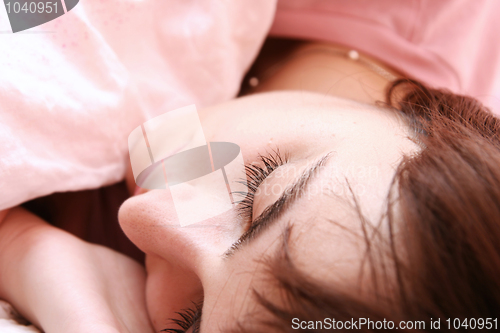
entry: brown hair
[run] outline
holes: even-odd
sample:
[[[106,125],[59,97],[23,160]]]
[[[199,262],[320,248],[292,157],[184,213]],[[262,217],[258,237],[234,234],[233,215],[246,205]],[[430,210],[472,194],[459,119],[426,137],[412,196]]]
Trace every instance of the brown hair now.
[[[286,235],[283,248],[277,257],[269,263],[269,269],[283,296],[281,304],[271,301],[255,290],[254,295],[266,311],[268,319],[245,318],[235,330],[241,332],[295,332],[291,322],[296,318],[308,322],[317,322],[329,317],[341,322],[364,317],[373,321],[394,321],[396,328],[400,321],[423,321],[425,326],[415,327],[414,331],[439,331],[436,327],[432,330],[429,322],[440,319],[441,330],[462,331],[470,329],[471,320],[464,322],[465,318],[473,318],[477,328],[479,318],[494,320],[500,314],[500,122],[490,111],[473,98],[457,95],[443,90],[431,89],[415,81],[404,79],[393,82],[387,93],[388,106],[398,110],[406,119],[422,149],[418,154],[405,158],[398,168],[392,184],[387,207],[388,249],[395,293],[390,297],[363,298],[347,293],[336,287],[324,285],[296,267],[290,257]],[[369,260],[375,273],[372,278],[386,274],[386,266],[378,264],[383,260]],[[356,331],[372,331],[376,327],[365,325]],[[383,253],[368,246],[372,250],[366,255],[373,256]],[[331,331],[315,327],[304,331],[313,332]],[[397,241],[394,231],[397,225]]]

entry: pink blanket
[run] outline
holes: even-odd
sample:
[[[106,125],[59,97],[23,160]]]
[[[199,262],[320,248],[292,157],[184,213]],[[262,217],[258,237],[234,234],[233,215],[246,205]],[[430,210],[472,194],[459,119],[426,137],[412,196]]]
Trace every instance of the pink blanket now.
[[[68,13],[52,21],[24,32],[0,34],[0,191],[0,210],[17,205],[30,199],[56,192],[93,188],[116,182],[124,177],[127,155],[127,138],[130,131],[147,119],[185,105],[196,104],[199,108],[230,99],[237,93],[242,76],[256,55],[271,25],[276,3],[272,0],[205,1],[143,0],[84,0]],[[6,11],[0,11],[0,31],[10,31]]]

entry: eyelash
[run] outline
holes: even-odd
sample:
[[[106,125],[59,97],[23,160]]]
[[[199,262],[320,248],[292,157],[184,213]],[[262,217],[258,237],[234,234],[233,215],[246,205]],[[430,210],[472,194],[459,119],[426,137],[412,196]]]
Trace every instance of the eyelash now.
[[[161,332],[174,333],[184,333],[191,328],[193,328],[193,333],[199,333],[200,327],[202,308],[202,303],[197,303],[193,302],[194,308],[183,309],[182,311],[176,313],[181,316],[182,319],[177,319],[169,318],[173,323],[179,327],[177,328],[169,328],[161,330]]]
[[[262,167],[258,165],[250,164],[245,165],[245,170],[247,179],[245,183],[247,187],[247,193],[237,192],[232,192],[234,193],[246,196],[241,200],[236,202],[238,205],[239,216],[243,217],[249,223],[251,223],[253,216],[253,208],[255,195],[259,187],[268,176],[275,170],[289,161],[288,154],[283,154],[277,149],[265,155],[259,155],[258,159],[265,165]]]
[[[239,215],[243,217],[250,224],[252,220],[254,199],[257,190],[264,180],[275,170],[288,162],[288,155],[280,153],[279,148],[265,155],[258,155],[259,161],[263,163],[264,167],[256,165],[250,164],[245,165],[246,181],[241,183],[247,184],[247,192],[233,192],[233,194],[246,196],[241,200],[236,202],[238,205]],[[163,329],[162,332],[173,333],[184,333],[193,326],[193,333],[199,333],[202,303],[194,303],[194,308],[185,309],[177,313],[183,319],[169,319],[180,328]]]

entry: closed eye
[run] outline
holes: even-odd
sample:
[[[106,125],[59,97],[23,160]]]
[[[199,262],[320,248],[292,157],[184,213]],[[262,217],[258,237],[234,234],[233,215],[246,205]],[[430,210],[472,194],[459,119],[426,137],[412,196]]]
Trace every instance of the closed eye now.
[[[259,161],[261,162],[261,166],[253,164],[249,164],[245,165],[245,168],[247,180],[243,182],[247,187],[247,193],[236,191],[231,193],[236,196],[246,195],[242,200],[236,202],[239,216],[243,217],[247,226],[245,230],[249,229],[252,221],[254,201],[255,195],[259,187],[272,172],[289,161],[288,154],[282,154],[278,148],[272,152],[265,155],[259,155]]]
[[[244,244],[255,238],[259,235],[271,225],[279,220],[282,215],[291,208],[293,204],[304,192],[310,182],[318,173],[322,166],[324,166],[331,155],[331,151],[323,156],[315,163],[304,171],[295,180],[290,187],[286,189],[276,201],[265,209],[254,221],[251,221],[249,229],[224,253],[224,257],[228,258],[234,254]]]

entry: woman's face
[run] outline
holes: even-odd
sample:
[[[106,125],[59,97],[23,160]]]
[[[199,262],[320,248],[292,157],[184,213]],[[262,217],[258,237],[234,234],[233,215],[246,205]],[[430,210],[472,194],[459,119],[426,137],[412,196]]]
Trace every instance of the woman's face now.
[[[260,163],[258,156],[278,150],[289,157],[287,162],[272,173],[261,183],[254,199],[252,215],[255,221],[268,206],[273,204],[304,172],[311,176],[295,200],[289,200],[287,208],[249,241],[227,255],[229,249],[249,227],[250,221],[245,221],[235,209],[196,224],[180,227],[169,190],[154,190],[132,197],[124,203],[119,212],[120,223],[128,237],[147,254],[147,304],[155,330],[174,328],[169,318],[181,318],[175,312],[194,307],[193,302],[203,301],[201,331],[210,332],[220,331],[233,325],[237,319],[244,320],[244,315],[256,313],[259,309],[250,290],[255,289],[272,298],[273,291],[262,259],[274,256],[282,245],[284,229],[293,225],[289,241],[293,260],[298,267],[317,279],[327,282],[353,287],[364,248],[363,240],[355,235],[361,234],[359,217],[352,208],[354,193],[365,217],[374,224],[378,223],[392,178],[403,156],[414,153],[418,148],[409,138],[408,129],[397,115],[392,111],[319,94],[292,91],[259,94],[237,99],[217,106],[198,111],[207,142],[224,141],[239,144],[245,163]],[[320,160],[324,163],[310,171]],[[255,315],[251,315],[252,320],[260,319]]]

